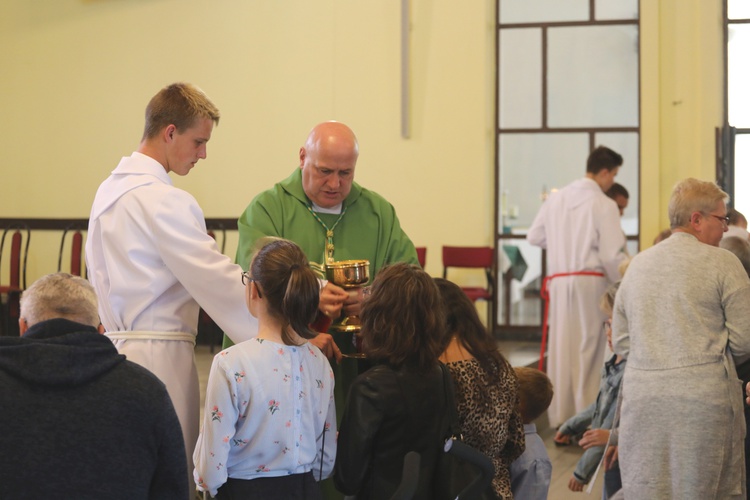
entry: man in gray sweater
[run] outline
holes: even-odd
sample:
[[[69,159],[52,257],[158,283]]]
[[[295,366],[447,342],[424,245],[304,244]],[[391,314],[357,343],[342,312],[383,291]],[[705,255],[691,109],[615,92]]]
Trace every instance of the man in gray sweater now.
[[[3,498],[150,499],[187,499],[186,468],[182,433],[171,401],[162,382],[144,368],[128,361],[118,353],[110,340],[101,334],[95,293],[87,280],[67,274],[59,273],[42,277],[23,293],[21,300],[20,337],[0,337],[0,445],[0,494]]]

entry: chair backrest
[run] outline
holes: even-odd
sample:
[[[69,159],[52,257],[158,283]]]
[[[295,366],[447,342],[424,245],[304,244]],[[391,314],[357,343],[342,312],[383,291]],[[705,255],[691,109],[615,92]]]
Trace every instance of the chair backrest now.
[[[10,241],[10,259],[9,280],[8,284],[11,289],[18,290],[26,289],[26,267],[30,235],[29,227],[25,227],[26,239],[25,247],[22,253],[23,239],[22,227],[9,227],[4,230],[0,243],[0,285],[2,282],[2,258],[6,240],[8,235],[11,234]]]
[[[83,234],[81,230],[74,227],[75,226],[70,226],[63,231],[58,258],[58,264],[57,271],[59,272],[63,271],[62,266],[62,261],[65,250],[65,243],[67,235],[70,231],[74,231],[71,236],[70,257],[70,268],[69,273],[76,276],[82,276]]]
[[[463,247],[443,246],[443,267],[481,268],[490,269],[494,266],[494,251],[492,247]]]
[[[214,226],[207,229],[207,234],[213,238],[213,239],[217,241],[218,246],[218,241],[217,236],[215,229],[221,232],[221,240],[220,249],[223,254],[225,252],[226,242],[226,229],[222,224],[218,224]]]
[[[83,243],[83,236],[80,231],[76,231],[73,235],[72,239],[71,258],[71,274],[78,276],[81,276],[81,267],[82,259],[81,259]]]
[[[418,255],[418,260],[420,264],[423,269],[425,268],[427,247],[416,247],[417,257]]]

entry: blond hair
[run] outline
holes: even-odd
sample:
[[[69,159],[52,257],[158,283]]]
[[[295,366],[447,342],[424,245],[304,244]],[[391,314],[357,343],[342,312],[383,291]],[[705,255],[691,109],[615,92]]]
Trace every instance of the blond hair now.
[[[671,229],[689,226],[691,215],[695,212],[706,214],[716,209],[718,204],[722,202],[726,203],[729,199],[729,195],[723,191],[714,183],[700,180],[693,178],[688,178],[677,183],[674,188],[668,206],[669,221]]]
[[[161,130],[170,125],[174,125],[179,133],[183,132],[193,126],[198,119],[207,118],[212,120],[217,126],[220,118],[219,111],[202,90],[190,83],[174,83],[162,89],[152,98],[147,106],[145,116],[145,125],[143,139],[155,138]]]

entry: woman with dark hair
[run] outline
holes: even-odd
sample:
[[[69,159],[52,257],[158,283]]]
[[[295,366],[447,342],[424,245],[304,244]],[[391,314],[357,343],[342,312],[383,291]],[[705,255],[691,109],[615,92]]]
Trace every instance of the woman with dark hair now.
[[[194,454],[195,467],[194,478],[200,490],[209,492],[220,499],[242,498],[247,499],[287,498],[322,499],[317,481],[330,475],[335,458],[336,414],[333,394],[334,382],[330,364],[320,350],[306,341],[316,335],[308,326],[313,320],[318,309],[319,283],[301,249],[291,241],[270,238],[254,256],[247,273],[242,273],[248,309],[258,320],[258,336],[222,351],[213,360],[207,388],[203,427]]]
[[[491,485],[495,495],[502,499],[512,499],[509,468],[512,462],[523,453],[525,446],[523,422],[519,412],[517,378],[512,367],[499,351],[495,340],[481,323],[473,303],[457,285],[447,280],[436,278],[436,282],[442,298],[442,306],[445,312],[447,328],[442,339],[440,360],[448,366],[454,382],[457,408],[465,443],[487,455],[492,461],[496,471]]]
[[[418,266],[400,263],[392,265],[379,272],[371,288],[371,295],[364,303],[361,311],[363,351],[374,366],[353,382],[341,421],[334,478],[337,488],[342,492],[360,499],[389,499],[396,490],[402,478],[403,460],[406,453],[414,451],[420,454],[419,484],[413,499],[433,500],[433,470],[444,439],[449,431],[444,383],[438,360],[444,324],[439,292],[432,278]]]

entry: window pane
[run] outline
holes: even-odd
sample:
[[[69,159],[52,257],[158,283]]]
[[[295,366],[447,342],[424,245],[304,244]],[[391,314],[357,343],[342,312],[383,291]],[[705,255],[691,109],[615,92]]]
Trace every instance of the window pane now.
[[[541,29],[536,28],[529,29],[500,29],[499,77],[499,89],[500,95],[498,101],[500,109],[500,128],[540,128],[542,121],[542,111],[541,106],[542,96]]]
[[[499,0],[500,5],[498,13],[500,23],[520,23],[566,21],[580,21],[589,19],[589,0]]]
[[[514,232],[516,228],[529,228],[542,203],[543,194],[562,187],[585,175],[586,167],[585,163],[589,152],[589,143],[587,134],[557,133],[559,134],[500,134],[499,145],[499,161],[500,225],[499,232]]]
[[[638,19],[638,4],[637,0],[596,0],[595,5],[595,16],[596,20],[627,19]]]
[[[638,28],[633,25],[549,28],[548,66],[548,107],[549,111],[548,124],[553,127],[583,127],[638,126]]]
[[[750,25],[740,24],[742,25],[729,25],[728,30],[728,70],[727,81],[729,110],[728,108],[729,122],[732,126],[743,128],[750,127],[750,67],[747,63],[748,51],[750,51]]]
[[[627,189],[629,196],[629,204],[621,220],[622,228],[626,235],[638,235],[638,229],[639,171],[639,139],[637,133],[596,133],[595,138],[595,144],[607,146],[623,156],[623,166],[619,169],[616,181]]]
[[[735,184],[733,206],[750,220],[750,135],[746,134],[737,134],[735,144],[735,168],[734,172],[735,178]]]
[[[727,13],[729,18],[734,20],[739,19],[750,19],[750,3],[746,0],[728,0],[728,9]]]
[[[499,240],[496,245],[501,249],[499,254],[500,278],[504,283],[495,288],[500,291],[498,298],[498,322],[502,324],[506,319],[506,311],[509,303],[510,315],[510,325],[538,325],[541,317],[542,303],[539,296],[541,277],[542,249],[538,247],[532,246],[523,239]],[[509,282],[509,287],[504,285]]]

